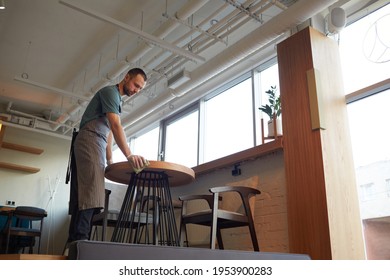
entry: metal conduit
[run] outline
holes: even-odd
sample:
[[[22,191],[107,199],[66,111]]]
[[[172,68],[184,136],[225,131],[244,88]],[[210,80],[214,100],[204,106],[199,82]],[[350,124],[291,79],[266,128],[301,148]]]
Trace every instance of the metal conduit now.
[[[300,0],[281,13],[280,15],[271,19],[265,23],[256,30],[213,58],[191,73],[191,80],[174,90],[169,88],[154,99],[131,113],[122,120],[125,128],[134,124],[161,106],[170,102],[176,98],[180,97],[219,74],[239,61],[251,55],[257,50],[282,34],[287,31],[305,21],[313,15],[318,13],[335,2],[337,0]]]

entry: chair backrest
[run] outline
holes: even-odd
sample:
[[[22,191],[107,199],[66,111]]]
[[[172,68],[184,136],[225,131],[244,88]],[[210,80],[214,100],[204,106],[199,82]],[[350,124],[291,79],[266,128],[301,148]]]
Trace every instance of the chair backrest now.
[[[17,206],[10,217],[11,218],[16,218],[15,226],[12,226],[10,222],[7,231],[6,251],[8,254],[8,250],[10,246],[10,236],[20,236],[24,238],[24,240],[18,239],[17,243],[13,243],[14,248],[26,247],[30,247],[30,253],[32,253],[35,242],[35,237],[39,237],[38,255],[40,251],[41,237],[43,226],[43,221],[47,214],[45,210],[40,208],[28,206]],[[33,228],[33,222],[35,221],[39,222],[39,228]]]
[[[225,193],[226,194],[234,195],[234,193],[238,194],[240,196],[241,200],[242,201],[237,201],[237,205],[241,207],[243,207],[243,211],[245,215],[250,216],[252,216],[253,212],[252,214],[253,209],[251,209],[250,203],[250,199],[255,196],[261,193],[258,189],[256,189],[244,186],[220,186],[218,187],[213,187],[209,189],[210,192],[221,197],[221,194]],[[222,201],[226,201],[226,197],[225,199],[222,199]],[[236,209],[233,210],[238,212],[240,212]],[[230,209],[228,210],[232,210],[234,209]]]
[[[222,240],[221,229],[248,226],[253,245],[254,251],[260,251],[256,234],[253,218],[253,210],[250,204],[250,199],[261,192],[258,190],[253,188],[242,186],[221,186],[209,188],[209,191],[213,194],[205,195],[190,195],[178,197],[183,203],[181,223],[181,234],[184,233],[187,240],[186,224],[196,224],[206,226],[210,226],[210,248],[215,249],[216,238],[218,240],[219,248],[224,249]],[[197,211],[189,213],[186,212],[187,203],[196,200],[206,200],[210,209]]]
[[[43,220],[47,215],[46,211],[43,209],[35,207],[27,206],[18,206],[13,213],[13,217],[17,218],[17,222],[16,227],[32,227],[32,222],[35,221],[43,221]],[[41,226],[42,228],[42,224],[41,222]]]
[[[40,220],[45,217],[47,216],[47,214],[45,210],[40,208],[28,206],[18,206],[17,208],[16,206],[14,213],[12,214],[16,217],[21,218],[25,218],[31,220]]]

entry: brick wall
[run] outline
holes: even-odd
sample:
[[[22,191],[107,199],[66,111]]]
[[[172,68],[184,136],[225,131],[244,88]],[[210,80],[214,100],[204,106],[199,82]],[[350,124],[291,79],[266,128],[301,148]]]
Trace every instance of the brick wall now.
[[[288,239],[286,196],[286,188],[284,171],[283,152],[276,153],[253,160],[241,163],[240,167],[242,172],[240,176],[232,176],[231,171],[233,167],[214,171],[198,177],[192,184],[172,189],[172,194],[175,199],[180,195],[198,193],[208,193],[208,188],[213,186],[228,185],[243,185],[259,189],[262,193],[256,197],[254,202],[254,216],[257,235],[260,246],[260,250],[266,252],[289,252]],[[222,231],[225,249],[240,250],[253,250],[248,228],[226,229]],[[200,226],[190,225],[188,228],[188,239],[190,246],[203,247],[207,247],[209,240],[209,228]],[[222,200],[222,206],[227,206],[237,208],[237,199],[233,197],[224,197]],[[202,208],[202,205],[191,205],[190,211]]]

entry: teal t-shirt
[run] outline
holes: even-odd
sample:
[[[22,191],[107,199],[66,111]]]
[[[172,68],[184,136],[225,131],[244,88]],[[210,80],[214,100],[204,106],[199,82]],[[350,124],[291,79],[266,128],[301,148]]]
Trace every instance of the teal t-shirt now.
[[[109,112],[117,114],[121,114],[121,97],[119,91],[115,85],[111,86],[107,86],[99,90],[91,100],[86,109],[82,117],[80,124],[80,129],[87,123],[92,120],[105,116],[105,114]]]

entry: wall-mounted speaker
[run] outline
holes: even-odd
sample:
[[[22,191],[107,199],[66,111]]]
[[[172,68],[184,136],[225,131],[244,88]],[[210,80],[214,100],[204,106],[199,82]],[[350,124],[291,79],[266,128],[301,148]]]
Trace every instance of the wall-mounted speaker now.
[[[328,33],[334,34],[338,33],[345,27],[346,23],[346,15],[344,9],[343,9],[339,7],[334,7],[330,12],[326,18],[326,29]]]

